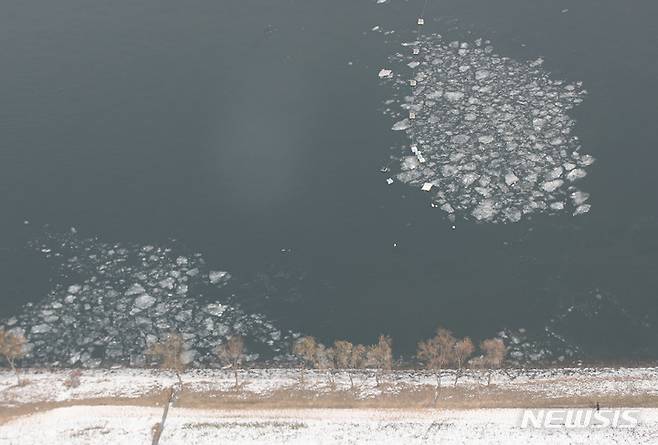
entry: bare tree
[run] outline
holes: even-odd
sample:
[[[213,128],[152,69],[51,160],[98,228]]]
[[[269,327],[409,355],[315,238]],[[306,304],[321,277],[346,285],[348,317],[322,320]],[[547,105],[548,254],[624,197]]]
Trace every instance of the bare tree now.
[[[436,383],[437,395],[441,385],[441,371],[452,364],[454,360],[456,339],[449,330],[439,327],[434,337],[418,343],[417,352],[416,356],[420,361],[424,363],[426,368],[434,373],[436,378]]]
[[[235,335],[228,339],[226,342],[219,345],[215,349],[215,354],[221,363],[226,365],[230,365],[233,370],[235,381],[235,388],[239,388],[238,375],[239,369],[245,357],[244,351],[245,351],[243,336]]]
[[[487,339],[481,342],[480,348],[484,355],[481,363],[488,369],[487,386],[490,386],[492,374],[494,369],[500,368],[507,354],[507,348],[501,338],[492,338],[491,339]]]
[[[21,382],[16,364],[17,360],[25,356],[26,351],[25,350],[26,340],[24,336],[19,333],[8,331],[4,329],[0,329],[0,354],[8,363],[15,374],[17,379],[17,382],[20,386]]]
[[[163,341],[153,343],[148,349],[146,354],[159,361],[161,368],[174,372],[182,389],[183,384],[180,373],[185,369],[186,365],[183,360],[184,344],[182,337],[175,333],[169,333]]]
[[[390,337],[385,335],[380,335],[377,344],[370,346],[367,351],[367,362],[376,369],[375,376],[377,386],[380,386],[383,375],[392,368],[392,341]]]
[[[334,390],[336,386],[335,381],[335,372],[338,367],[336,361],[335,351],[332,347],[327,348],[322,343],[318,343],[316,348],[315,361],[314,365],[317,369],[322,370],[328,370],[328,377],[331,388]]]
[[[314,337],[308,336],[300,338],[294,342],[292,350],[293,354],[301,360],[300,373],[300,382],[304,384],[304,372],[306,368],[315,366],[317,362],[317,354],[318,344]]]
[[[348,341],[340,340],[336,340],[333,347],[334,353],[334,358],[337,368],[346,370],[350,383],[352,391],[355,387],[351,370],[359,369],[364,367],[366,360],[366,354],[367,350],[364,346],[359,344],[355,345]]]
[[[461,377],[464,365],[468,359],[475,351],[475,347],[473,343],[469,337],[465,337],[455,343],[454,350],[454,361],[457,368],[455,376],[454,385],[456,387],[459,377]]]

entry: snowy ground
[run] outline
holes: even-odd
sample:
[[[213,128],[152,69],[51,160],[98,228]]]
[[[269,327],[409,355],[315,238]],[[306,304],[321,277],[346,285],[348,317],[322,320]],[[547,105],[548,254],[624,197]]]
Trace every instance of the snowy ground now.
[[[194,370],[183,374],[184,390],[171,409],[161,444],[276,444],[281,443],[304,444],[410,444],[433,443],[451,444],[482,443],[493,444],[542,443],[559,444],[658,443],[658,368],[564,368],[560,369],[510,370],[494,374],[490,388],[482,372],[469,371],[453,389],[454,371],[446,371],[442,377],[443,388],[437,405],[425,403],[433,396],[434,376],[419,371],[394,371],[385,377],[386,384],[378,389],[372,371],[351,372],[357,389],[351,392],[348,374],[344,371],[335,374],[335,386],[330,385],[327,372],[306,372],[303,386],[299,381],[299,371],[288,369],[253,369],[240,372],[241,389],[235,392],[232,372],[224,370]],[[14,374],[0,372],[0,444],[149,444],[151,427],[161,419],[163,398],[161,390],[174,384],[176,380],[172,374],[158,370],[128,369],[100,370],[84,370],[77,388],[67,388],[64,383],[70,371],[25,371],[21,377],[28,382],[18,387]],[[521,428],[521,408],[563,406],[580,407],[593,412],[595,401],[601,401],[602,407],[640,407],[639,424],[632,428],[541,429]]]
[[[520,427],[520,410],[511,409],[443,410],[285,410],[263,411],[246,410],[234,411],[175,409],[171,413],[161,440],[161,444],[346,444],[350,443],[369,444],[469,444],[478,443],[511,445],[532,443],[569,444],[589,443],[606,444],[620,443],[649,444],[658,441],[658,409],[641,409],[641,424],[636,428],[568,429],[533,429]],[[150,427],[159,420],[161,412],[157,408],[104,406],[78,406],[58,409],[17,419],[0,427],[0,443],[22,445],[50,443],[83,444],[144,444],[150,442]]]
[[[15,376],[8,372],[0,372],[0,407],[11,407],[29,403],[58,402],[104,398],[136,398],[155,393],[174,384],[176,379],[173,374],[157,370],[132,369],[96,370],[83,370],[80,380],[80,387],[68,388],[63,384],[71,371],[63,370],[49,371],[29,370],[21,374],[21,378],[29,383],[17,387]],[[567,397],[591,398],[622,397],[658,397],[658,368],[562,368],[558,369],[534,369],[498,371],[492,376],[491,391],[520,393],[530,397],[546,399],[563,399]],[[344,371],[334,374],[335,386],[330,385],[327,371],[305,371],[305,384],[300,386],[298,369],[251,369],[240,371],[241,394],[246,398],[268,397],[277,391],[291,389],[311,390],[319,394],[351,390],[348,373]],[[234,390],[234,378],[232,372],[225,370],[192,370],[182,374],[186,393],[222,393]],[[433,387],[436,381],[433,375],[417,371],[394,371],[385,376],[386,394],[403,394]],[[377,387],[373,371],[353,371],[352,376],[355,384],[354,397],[362,401],[382,396],[382,389]],[[486,377],[483,372],[469,370],[460,378],[457,388],[467,394],[483,390],[486,386]],[[442,387],[452,388],[455,373],[449,369],[442,374]]]

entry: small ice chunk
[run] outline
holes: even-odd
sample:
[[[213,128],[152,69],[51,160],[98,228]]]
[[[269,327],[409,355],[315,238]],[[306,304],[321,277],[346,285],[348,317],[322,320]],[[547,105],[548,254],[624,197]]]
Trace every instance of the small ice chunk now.
[[[208,304],[205,309],[206,312],[211,315],[218,317],[222,315],[225,311],[227,307],[221,304],[217,303],[212,303],[214,304]]]
[[[142,310],[152,306],[155,302],[155,298],[147,294],[143,294],[135,299],[134,304],[135,307]]]
[[[588,193],[579,190],[577,191],[576,191],[571,194],[571,198],[573,201],[575,206],[579,206],[583,204],[588,200],[590,196]]]
[[[419,165],[418,159],[414,156],[408,156],[402,159],[401,168],[404,171],[416,169]]]
[[[563,185],[564,181],[563,181],[559,179],[555,179],[557,180],[547,181],[542,184],[542,189],[545,191],[550,193],[554,191]]]
[[[504,214],[508,221],[513,222],[517,222],[521,220],[522,214],[521,210],[520,210],[516,208],[507,208],[509,209],[505,209]]]
[[[209,280],[211,284],[219,284],[217,283],[228,281],[231,277],[229,273],[225,271],[210,271],[209,274]]]
[[[587,154],[580,156],[580,164],[583,166],[587,166],[591,165],[595,162],[595,158],[592,156]]]
[[[448,101],[455,102],[460,101],[464,98],[464,94],[463,92],[455,91],[444,92],[444,96]]]
[[[427,192],[431,191],[433,184],[428,182],[425,182],[422,187],[421,190]]]
[[[565,206],[563,202],[554,202],[550,204],[550,208],[554,210],[562,210],[566,207]]]
[[[443,166],[441,171],[442,171],[443,176],[447,177],[454,176],[459,170],[459,168],[453,165],[447,164]]]
[[[478,174],[470,172],[465,174],[464,174],[462,178],[462,182],[464,186],[469,186],[475,182],[478,178]]]
[[[392,77],[392,70],[388,69],[381,69],[379,73],[378,74],[379,78],[383,79]]]
[[[562,167],[557,167],[555,168],[548,173],[546,177],[549,180],[553,180],[558,178],[562,175],[563,171]]]
[[[488,70],[477,70],[475,73],[475,79],[478,80],[483,80],[489,77],[490,73]]]
[[[394,180],[393,179],[389,177],[389,178],[386,179],[386,183],[389,185],[393,184]]]
[[[72,285],[68,287],[68,292],[71,294],[77,294],[82,288],[82,286],[80,285]]]
[[[587,175],[586,171],[582,169],[577,168],[572,170],[567,174],[566,178],[570,181],[572,182],[584,177]]]
[[[32,327],[31,332],[33,334],[38,334],[50,332],[52,328],[50,325],[46,324],[39,324],[41,325],[36,325]]]
[[[462,145],[468,143],[469,139],[471,138],[467,135],[463,134],[459,134],[452,137],[450,141],[456,144]]]
[[[587,204],[582,204],[576,208],[573,214],[574,216],[583,214],[589,212],[591,208],[591,205]]]
[[[134,283],[125,293],[126,296],[130,296],[135,295],[142,294],[146,291],[145,290],[139,283]]]
[[[494,137],[491,135],[485,135],[478,137],[478,141],[483,144],[489,144],[494,141]]]
[[[505,183],[509,186],[511,186],[515,184],[519,181],[519,178],[512,172],[508,172],[510,173],[505,174],[504,180],[505,178]]]
[[[495,204],[493,200],[489,199],[486,199],[481,202],[478,205],[472,212],[472,214],[476,219],[481,220],[491,220],[496,215],[497,211],[495,208]]]
[[[167,277],[158,283],[160,287],[167,289],[172,289],[174,288],[176,283],[174,279],[171,277]]]
[[[402,120],[397,122],[393,125],[392,130],[395,131],[401,131],[410,128],[411,124],[409,119],[404,119]]]

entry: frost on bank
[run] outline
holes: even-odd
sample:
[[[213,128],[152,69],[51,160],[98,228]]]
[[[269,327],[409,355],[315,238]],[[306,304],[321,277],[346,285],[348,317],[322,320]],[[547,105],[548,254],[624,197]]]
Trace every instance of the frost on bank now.
[[[517,222],[525,215],[537,212],[554,213],[568,211],[575,215],[589,212],[588,194],[574,187],[578,180],[586,176],[586,167],[595,162],[592,156],[582,153],[578,138],[572,132],[575,122],[568,114],[569,110],[581,102],[586,93],[581,82],[571,83],[550,79],[540,59],[533,62],[521,62],[496,55],[488,41],[477,40],[473,43],[445,42],[439,35],[430,35],[415,42],[403,44],[404,50],[392,57],[392,64],[401,66],[390,76],[380,76],[393,85],[395,97],[387,102],[386,112],[397,120],[391,129],[406,132],[411,142],[403,148],[397,180],[430,192],[435,203],[453,219],[457,215],[487,222]]]

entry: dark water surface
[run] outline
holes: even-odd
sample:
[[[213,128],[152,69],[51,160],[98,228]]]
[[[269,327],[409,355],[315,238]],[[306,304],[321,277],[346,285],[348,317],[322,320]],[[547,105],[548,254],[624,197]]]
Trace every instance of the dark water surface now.
[[[658,82],[658,3],[651,1],[429,0],[426,30],[464,39],[490,38],[500,54],[523,60],[541,57],[556,79],[583,82],[590,95],[573,113],[584,150],[598,159],[580,185],[591,194],[592,212],[583,216],[541,216],[515,224],[491,225],[457,220],[455,231],[443,213],[429,207],[426,195],[398,183],[388,187],[378,168],[387,162],[391,147],[403,142],[380,111],[388,92],[378,82],[377,73],[397,47],[370,29],[377,24],[409,37],[424,1],[308,1],[221,0],[121,2],[65,0],[5,3],[0,8],[0,117],[1,277],[0,318],[10,315],[22,302],[39,300],[51,286],[48,265],[37,255],[20,249],[45,223],[60,231],[74,225],[81,233],[109,240],[164,244],[170,238],[203,255],[209,262],[249,279],[286,272],[273,291],[283,302],[294,287],[296,300],[271,310],[283,325],[331,340],[339,336],[370,343],[380,331],[392,334],[399,350],[408,352],[440,322],[462,335],[487,336],[506,326],[541,329],[549,313],[600,293],[612,297],[649,331],[634,330],[613,311],[604,316],[593,315],[570,329],[598,355],[620,357],[656,350],[641,337],[655,334],[658,315],[657,124]],[[269,292],[256,283],[255,298]]]

